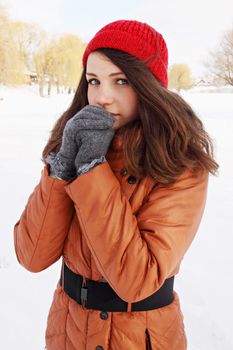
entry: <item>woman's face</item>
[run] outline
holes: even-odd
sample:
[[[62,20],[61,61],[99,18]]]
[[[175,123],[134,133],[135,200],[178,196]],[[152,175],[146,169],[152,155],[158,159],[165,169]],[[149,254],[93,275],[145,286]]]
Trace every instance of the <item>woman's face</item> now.
[[[137,96],[131,85],[129,83],[124,73],[103,54],[99,52],[92,52],[88,57],[86,71],[86,78],[88,82],[88,87],[87,96],[89,104],[101,107],[113,114],[116,120],[113,125],[113,129],[118,129],[129,122],[137,118]]]

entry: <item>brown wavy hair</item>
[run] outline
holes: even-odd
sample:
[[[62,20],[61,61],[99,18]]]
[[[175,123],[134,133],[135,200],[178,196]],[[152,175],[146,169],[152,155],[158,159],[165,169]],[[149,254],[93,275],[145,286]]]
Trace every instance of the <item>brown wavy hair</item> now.
[[[143,61],[120,50],[106,48],[97,50],[105,55],[117,66],[123,71],[132,87],[136,92],[138,96],[138,119],[122,127],[120,131],[123,138],[123,150],[127,169],[135,176],[140,179],[144,176],[150,176],[161,184],[166,185],[174,183],[177,177],[183,173],[188,167],[195,172],[199,170],[204,170],[216,175],[219,165],[214,159],[214,149],[212,139],[205,130],[202,122],[195,113],[191,107],[180,95],[165,88],[155,77]],[[51,132],[51,135],[42,153],[42,161],[46,163],[45,159],[50,152],[58,152],[61,146],[63,130],[67,121],[71,118],[81,109],[88,104],[87,95],[86,67],[84,67],[78,86],[73,99],[69,107],[56,122]]]

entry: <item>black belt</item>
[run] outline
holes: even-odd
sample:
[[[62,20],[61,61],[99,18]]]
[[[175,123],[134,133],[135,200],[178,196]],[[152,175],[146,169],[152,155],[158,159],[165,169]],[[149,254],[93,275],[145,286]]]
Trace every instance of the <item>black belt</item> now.
[[[113,312],[122,312],[127,311],[127,307],[128,303],[121,299],[115,292],[108,283],[86,279],[70,270],[67,265],[63,262],[64,266],[61,271],[60,284],[64,289],[68,296],[74,300],[79,304],[84,306],[88,309],[90,309]],[[157,309],[170,304],[174,298],[173,292],[174,276],[166,280],[159,290],[150,296],[138,302],[132,303],[131,311],[143,311]],[[64,276],[61,275],[64,267]],[[62,286],[62,279],[64,284]]]

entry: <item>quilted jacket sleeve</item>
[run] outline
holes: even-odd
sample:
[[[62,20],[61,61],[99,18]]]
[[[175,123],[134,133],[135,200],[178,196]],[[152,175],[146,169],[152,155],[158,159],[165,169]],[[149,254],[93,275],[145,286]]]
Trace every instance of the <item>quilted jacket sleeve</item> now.
[[[72,201],[67,194],[65,190],[65,186],[68,182],[64,180],[59,180],[49,176],[49,165],[45,165],[42,174],[40,182],[35,188],[29,198],[26,206],[20,218],[14,227],[14,242],[15,250],[19,263],[31,272],[38,272],[46,268],[58,260],[61,256],[64,243],[74,212],[74,206]]]
[[[185,252],[190,245],[199,226],[204,209],[206,200],[208,180],[208,172],[195,176],[189,171],[185,171],[175,184],[168,188],[154,188],[151,192],[147,201],[134,216],[132,212],[131,205],[123,193],[119,183],[107,162],[96,167],[89,172],[77,178],[66,186],[66,191],[75,203],[75,208],[83,231],[98,268],[100,272],[119,296],[124,300],[130,303],[139,301],[147,297],[160,288],[165,279],[177,273],[179,265]]]

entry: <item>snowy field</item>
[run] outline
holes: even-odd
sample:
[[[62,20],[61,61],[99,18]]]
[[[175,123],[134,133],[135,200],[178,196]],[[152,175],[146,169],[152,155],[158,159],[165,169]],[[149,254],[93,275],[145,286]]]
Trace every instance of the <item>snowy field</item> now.
[[[44,337],[48,312],[60,273],[61,260],[41,273],[30,273],[18,264],[14,251],[13,238],[13,227],[20,216],[33,189],[39,181],[43,164],[40,159],[51,129],[55,121],[68,106],[73,95],[53,95],[49,98],[40,98],[34,88],[8,89],[0,87],[0,171],[1,175],[0,190],[1,197],[0,242],[0,277],[1,281],[0,296],[1,303],[0,314],[0,350],[43,350],[45,345]],[[183,312],[188,340],[188,350],[233,350],[233,332],[233,280],[232,276],[233,258],[233,239],[232,235],[233,197],[233,114],[232,93],[219,93],[215,92],[203,93],[194,91],[181,93],[198,114],[215,143],[216,158],[220,166],[219,177],[210,176],[208,195],[205,212],[197,235],[190,249],[186,254],[175,282],[175,290],[179,293]]]

